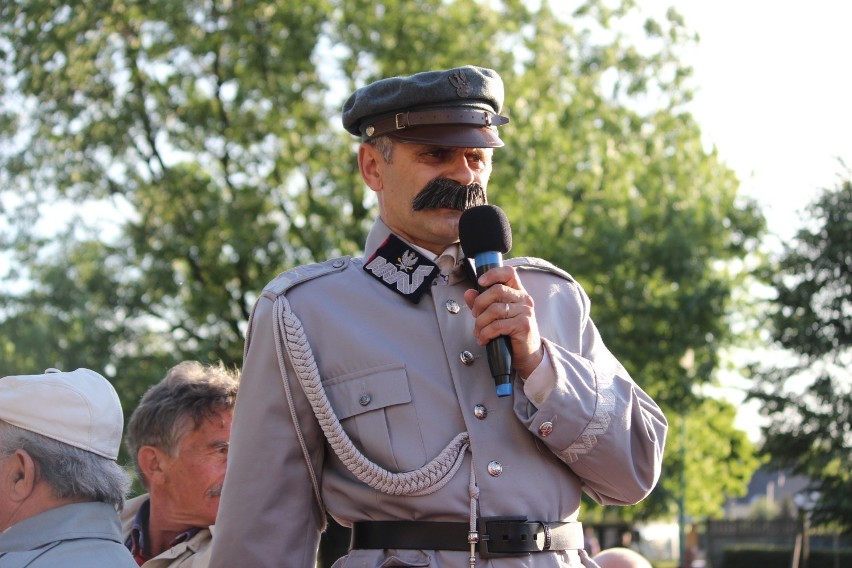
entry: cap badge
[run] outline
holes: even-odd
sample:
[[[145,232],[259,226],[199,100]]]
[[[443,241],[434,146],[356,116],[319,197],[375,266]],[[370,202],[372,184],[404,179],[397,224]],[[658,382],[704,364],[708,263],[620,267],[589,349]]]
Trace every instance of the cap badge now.
[[[414,303],[418,303],[423,294],[428,290],[439,271],[437,265],[415,250],[411,249],[409,245],[394,235],[390,235],[364,266],[365,271],[384,285]]]
[[[472,87],[465,76],[461,71],[457,71],[449,75],[448,81],[455,87],[457,95],[462,98],[469,98],[472,92]]]

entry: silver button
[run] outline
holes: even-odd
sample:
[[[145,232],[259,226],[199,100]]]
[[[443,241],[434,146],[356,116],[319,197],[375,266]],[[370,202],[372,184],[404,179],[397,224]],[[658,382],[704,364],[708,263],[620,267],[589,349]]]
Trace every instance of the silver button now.
[[[553,429],[553,423],[549,421],[542,423],[539,427],[539,433],[542,437],[546,437],[552,433]]]
[[[336,259],[332,264],[333,267],[335,268],[339,268],[343,266],[344,264],[344,260],[340,259]]]
[[[496,461],[492,461],[488,463],[487,468],[489,475],[496,477],[502,474],[503,469],[502,464]]]
[[[460,309],[460,305],[454,299],[449,299],[446,303],[446,307],[448,312],[455,314],[459,313]]]
[[[365,133],[366,133],[367,136],[371,136],[374,134],[375,130],[376,129],[372,126],[368,126]]]
[[[368,394],[363,394],[359,399],[359,404],[362,406],[366,406],[370,404],[371,400],[371,396]]]
[[[474,408],[474,413],[475,417],[481,420],[485,419],[487,417],[488,411],[485,406],[481,404],[477,404]]]
[[[459,356],[461,361],[464,365],[469,366],[473,364],[474,360],[474,355],[470,351],[464,350],[466,351],[461,352]]]

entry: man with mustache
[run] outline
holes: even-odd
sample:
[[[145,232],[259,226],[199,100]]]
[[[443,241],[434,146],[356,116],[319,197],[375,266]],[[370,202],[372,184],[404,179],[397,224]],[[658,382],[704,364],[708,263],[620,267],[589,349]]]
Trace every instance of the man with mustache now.
[[[184,361],[169,370],[164,379],[147,391],[130,418],[125,442],[141,482],[148,492],[129,501],[121,516],[125,544],[138,564],[147,568],[182,567],[202,568],[208,565],[211,546],[211,531],[216,519],[228,455],[233,409],[239,385],[239,374],[220,365],[204,365],[196,361]]]
[[[233,440],[211,560],[211,568],[314,567],[327,513],[353,531],[349,553],[334,568],[409,566],[452,567],[560,567],[595,566],[583,548],[583,530],[578,518],[582,491],[604,504],[632,504],[646,497],[658,480],[667,426],[663,413],[607,349],[589,315],[589,298],[568,274],[538,258],[512,259],[478,278],[458,241],[461,211],[485,203],[494,149],[504,145],[497,130],[509,120],[501,115],[503,83],[494,70],[468,66],[380,80],[357,90],[343,105],[343,127],[361,139],[357,158],[362,180],[377,195],[379,216],[367,238],[363,258],[344,257],[283,272],[267,286],[255,304],[247,332],[241,387],[235,411]],[[487,360],[485,344],[501,335],[508,338],[512,353],[512,393],[497,393]]]

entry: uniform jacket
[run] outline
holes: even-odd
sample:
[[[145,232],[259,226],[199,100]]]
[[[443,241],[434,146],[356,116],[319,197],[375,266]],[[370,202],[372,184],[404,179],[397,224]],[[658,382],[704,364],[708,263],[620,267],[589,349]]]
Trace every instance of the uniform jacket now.
[[[0,535],[0,568],[137,568],[134,560],[121,541],[119,519],[115,509],[106,503],[89,502],[65,505],[47,511],[15,524]]]
[[[497,397],[484,350],[473,336],[473,319],[462,295],[475,284],[470,280],[432,287],[416,305],[366,272],[363,258],[342,258],[285,272],[270,283],[256,302],[248,330],[240,391],[237,398],[228,469],[219,512],[211,568],[313,567],[325,513],[318,505],[299,438],[304,440],[326,510],[344,527],[361,520],[469,521],[471,504],[471,469],[479,491],[479,516],[523,515],[536,521],[576,521],[582,491],[603,504],[633,504],[646,497],[658,480],[667,425],[662,412],[605,347],[589,315],[589,300],[578,284],[566,274],[538,260],[514,260],[526,290],[533,296],[538,323],[555,385],[546,397],[527,398],[521,378],[516,377],[513,396]],[[430,461],[460,432],[469,432],[471,446],[456,474],[441,489],[424,496],[387,495],[357,480],[330,449],[286,354],[281,366],[274,332],[276,301],[284,296],[303,327],[333,409],[353,443],[376,464],[393,472],[413,471]],[[467,552],[358,550],[339,562],[344,567],[412,566],[467,567]],[[579,553],[571,551],[482,560],[476,566],[519,567],[580,566]],[[390,233],[379,219],[368,237],[364,255],[368,260]],[[495,463],[503,467],[499,476],[489,473]],[[294,410],[288,404],[285,380],[289,386]]]
[[[208,568],[212,541],[211,529],[202,529],[191,538],[172,547],[144,563],[142,568]],[[129,537],[135,517],[139,509],[149,498],[147,494],[143,494],[128,501],[120,516],[123,542]]]

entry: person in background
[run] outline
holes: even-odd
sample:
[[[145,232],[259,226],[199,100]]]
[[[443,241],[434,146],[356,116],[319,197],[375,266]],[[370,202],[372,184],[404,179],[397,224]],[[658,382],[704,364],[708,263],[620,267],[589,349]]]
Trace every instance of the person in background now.
[[[628,548],[618,547],[603,550],[592,557],[600,568],[652,568],[651,563],[636,551]]]
[[[605,346],[590,316],[590,300],[572,276],[539,258],[512,259],[478,277],[460,239],[461,214],[485,204],[495,149],[503,145],[497,128],[509,121],[501,113],[504,83],[493,69],[466,66],[379,80],[355,91],[343,106],[343,127],[360,138],[357,159],[362,180],[377,196],[379,214],[367,238],[363,258],[344,257],[287,271],[268,284],[255,304],[247,332],[242,383],[235,411],[233,442],[210,566],[216,568],[314,567],[326,513],[353,531],[349,554],[335,563],[336,568],[392,566],[520,566],[542,568],[590,565],[578,516],[583,491],[604,505],[632,505],[647,496],[659,478],[667,425],[663,413]],[[498,390],[490,372],[486,344],[501,337],[512,346],[508,382]]]
[[[594,528],[587,526],[584,530],[584,548],[589,556],[593,556],[601,550],[600,544],[596,534]]]
[[[71,372],[49,369],[40,375],[7,376],[0,381],[0,568],[90,568],[94,567],[135,568],[135,563],[121,541],[118,511],[123,507],[131,482],[130,477],[116,462],[121,443],[123,415],[117,392],[106,379],[94,371],[81,368]]]
[[[126,545],[138,565],[150,568],[181,567],[205,567],[209,561],[213,527],[216,519],[227,460],[234,403],[239,386],[239,374],[220,365],[204,365],[195,361],[185,361],[170,369],[162,380],[146,392],[129,420],[126,443],[140,480],[148,492],[130,500],[122,515],[122,530]]]

